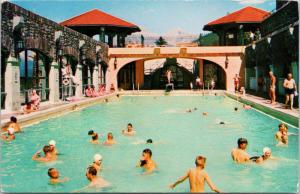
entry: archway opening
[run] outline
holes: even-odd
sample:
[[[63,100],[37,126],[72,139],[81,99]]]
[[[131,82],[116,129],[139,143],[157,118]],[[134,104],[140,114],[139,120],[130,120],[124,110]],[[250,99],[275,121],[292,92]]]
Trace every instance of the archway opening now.
[[[7,60],[9,56],[9,51],[6,49],[2,47],[1,52],[1,109],[5,109],[5,101],[6,97],[5,84],[5,75],[7,63]]]

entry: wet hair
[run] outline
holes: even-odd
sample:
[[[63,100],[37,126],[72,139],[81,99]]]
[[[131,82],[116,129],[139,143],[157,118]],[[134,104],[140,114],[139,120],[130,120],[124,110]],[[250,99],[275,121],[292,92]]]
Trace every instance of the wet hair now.
[[[225,122],[221,121],[220,124],[225,124]]]
[[[90,165],[87,169],[88,173],[94,176],[98,175],[97,174],[97,169],[95,167],[91,166]]]
[[[11,116],[10,118],[10,122],[11,121],[15,123],[17,123],[17,118],[13,116]]]
[[[53,168],[49,168],[48,171],[48,176],[52,178],[53,178],[52,173],[52,171],[55,169]]]
[[[94,132],[95,131],[91,130],[88,132],[88,135],[92,135]]]
[[[206,161],[206,157],[199,155],[201,156],[197,156],[195,160],[195,165],[198,166],[199,166],[198,162],[196,161],[200,160],[204,160],[204,164]]]
[[[115,95],[118,97],[119,97],[119,94]]]
[[[51,152],[52,149],[51,148],[49,145],[47,145],[43,147],[43,150],[45,154],[49,152]]]
[[[129,124],[127,125],[132,127],[132,124],[131,123],[127,123]]]
[[[146,143],[153,143],[152,139],[147,139]]]
[[[287,129],[288,129],[288,126],[283,123],[280,123],[278,126],[279,128],[284,127]]]
[[[239,109],[236,107],[233,109],[236,111]]]
[[[151,157],[152,155],[152,151],[148,148],[146,149],[145,150],[144,148],[143,153],[148,153],[150,156]]]
[[[244,144],[248,144],[248,142],[246,138],[239,138],[237,142],[239,148],[241,146],[239,145],[246,143]]]
[[[30,106],[29,105],[31,106],[32,102],[31,104],[31,101],[28,101],[27,103],[26,101],[26,106]]]

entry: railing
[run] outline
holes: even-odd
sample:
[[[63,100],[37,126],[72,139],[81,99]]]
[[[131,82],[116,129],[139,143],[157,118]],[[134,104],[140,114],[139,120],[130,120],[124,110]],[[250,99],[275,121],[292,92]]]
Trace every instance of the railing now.
[[[32,90],[36,90],[37,93],[40,97],[41,102],[43,102],[49,100],[49,98],[50,88],[31,88],[33,89],[23,90],[22,89],[20,96],[21,94],[21,99],[25,100],[20,102],[23,103],[25,103],[29,101],[30,101],[30,95],[32,91]]]
[[[282,7],[275,12],[273,13],[262,22],[262,36],[268,35],[269,34],[275,31],[291,24],[297,21],[299,17],[298,12],[298,3],[299,2],[295,1],[296,2],[290,1]]]
[[[60,99],[63,99],[61,100],[66,101],[67,99],[68,98],[74,96],[75,96],[76,91],[76,87],[78,86],[74,85],[68,85],[66,86],[61,86],[60,89]]]
[[[5,92],[1,92],[1,109],[5,109],[5,102],[7,93]]]

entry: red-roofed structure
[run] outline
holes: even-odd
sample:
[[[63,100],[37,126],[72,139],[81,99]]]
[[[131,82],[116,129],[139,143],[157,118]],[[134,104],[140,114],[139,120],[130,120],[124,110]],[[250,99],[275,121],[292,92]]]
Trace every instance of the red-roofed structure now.
[[[253,32],[260,28],[262,22],[266,17],[270,15],[270,13],[268,12],[254,7],[248,6],[225,16],[208,23],[204,26],[203,30],[212,31],[218,34],[219,35],[220,45],[238,45],[243,43],[238,43],[238,36],[242,33],[251,31]],[[234,40],[226,40],[228,38]]]
[[[92,10],[84,13],[73,17],[60,23],[62,25],[73,29],[79,32],[87,35],[91,37],[95,35],[99,34],[100,40],[105,43],[105,36],[109,37],[108,38],[108,42],[109,46],[113,47],[113,39],[117,34],[117,45],[121,47],[125,45],[125,37],[132,33],[141,31],[139,27],[136,25],[116,17],[96,9]]]

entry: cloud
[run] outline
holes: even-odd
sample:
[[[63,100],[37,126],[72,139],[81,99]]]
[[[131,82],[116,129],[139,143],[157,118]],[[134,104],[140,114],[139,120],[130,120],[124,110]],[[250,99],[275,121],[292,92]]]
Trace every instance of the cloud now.
[[[268,0],[232,0],[239,3],[243,5],[254,4],[261,4],[267,1]]]

